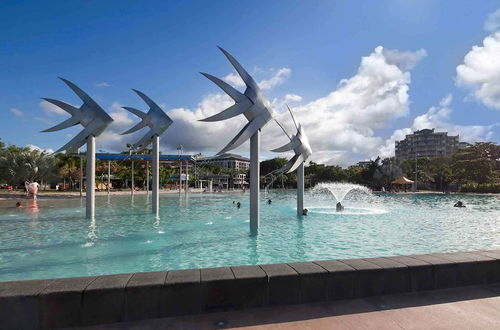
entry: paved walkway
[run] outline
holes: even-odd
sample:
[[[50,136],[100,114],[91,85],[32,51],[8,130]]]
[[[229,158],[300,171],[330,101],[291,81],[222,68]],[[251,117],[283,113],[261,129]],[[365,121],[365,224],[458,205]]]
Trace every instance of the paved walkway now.
[[[416,293],[391,295],[366,299],[359,299],[317,304],[285,306],[281,307],[253,309],[235,312],[216,313],[182,317],[160,319],[95,327],[93,329],[209,329],[230,328],[253,329],[392,329],[500,329],[500,284]]]

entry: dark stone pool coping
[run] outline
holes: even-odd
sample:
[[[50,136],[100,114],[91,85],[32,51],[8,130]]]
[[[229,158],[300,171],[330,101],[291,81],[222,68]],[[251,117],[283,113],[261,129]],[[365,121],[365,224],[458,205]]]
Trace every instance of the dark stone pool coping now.
[[[266,265],[211,268],[55,279],[5,282],[0,282],[0,328],[50,328],[109,323],[257,307],[316,302],[364,297],[397,293],[440,289],[500,282],[500,250],[485,250],[481,251],[340,260],[327,260]]]

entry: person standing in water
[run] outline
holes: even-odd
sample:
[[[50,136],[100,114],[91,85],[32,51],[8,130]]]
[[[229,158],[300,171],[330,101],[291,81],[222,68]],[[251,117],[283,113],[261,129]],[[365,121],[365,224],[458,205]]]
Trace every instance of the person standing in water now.
[[[339,201],[336,205],[336,211],[338,212],[342,212],[344,210],[344,206],[342,206],[342,205]]]

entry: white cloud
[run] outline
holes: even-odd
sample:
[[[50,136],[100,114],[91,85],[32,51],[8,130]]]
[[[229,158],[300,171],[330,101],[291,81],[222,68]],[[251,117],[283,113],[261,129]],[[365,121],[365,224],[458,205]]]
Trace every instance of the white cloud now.
[[[286,67],[276,70],[272,70],[267,71],[259,70],[259,74],[261,73],[272,74],[271,78],[261,80],[258,84],[261,89],[265,90],[269,90],[278,85],[282,84],[290,77],[291,73],[291,69]],[[237,73],[232,72],[224,77],[223,79],[228,83],[234,87],[241,88],[245,87],[245,84],[241,78]]]
[[[24,147],[28,148],[31,151],[36,151],[43,152],[51,154],[54,153],[54,150],[49,148],[50,149],[44,149],[37,146],[35,145],[29,144]]]
[[[43,109],[46,114],[50,116],[54,114],[61,115],[67,115],[68,113],[62,109],[51,103],[44,100],[39,103],[39,106]]]
[[[414,67],[416,63],[425,56],[425,50],[420,50],[413,52],[402,52],[395,50],[387,50],[379,46],[368,56],[362,58],[361,63],[355,75],[341,81],[337,89],[325,96],[302,106],[298,106],[293,109],[300,122],[304,125],[314,152],[313,159],[330,163],[338,162],[340,158],[354,160],[358,154],[370,154],[384,143],[383,139],[375,135],[375,131],[385,126],[394,119],[409,114],[409,100],[408,91],[411,78],[408,69]],[[289,120],[287,113],[283,112],[278,117],[282,120]]]
[[[500,30],[500,8],[494,12],[489,14],[484,24],[484,29],[489,32],[493,32],[497,30]]]
[[[453,111],[450,107],[453,95],[449,94],[441,100],[439,106],[432,107],[425,113],[414,118],[411,128],[406,128],[395,130],[391,137],[386,140],[385,143],[371,154],[372,157],[379,155],[382,157],[390,157],[394,156],[395,141],[403,140],[407,134],[411,134],[417,130],[434,128],[437,132],[442,131],[446,131],[450,135],[459,135],[459,141],[472,142],[492,140],[494,128],[497,124],[483,126],[479,125],[459,125],[451,123],[451,115]]]
[[[449,135],[460,135],[460,141],[473,142],[491,140],[493,133],[493,129],[496,124],[484,126],[478,125],[458,125],[450,122],[452,110],[449,106],[452,99],[451,95],[449,95],[442,99],[438,107],[432,107],[424,114],[416,117],[413,122],[412,129],[415,130],[419,130],[427,128],[434,128],[438,131],[447,131]]]
[[[301,106],[293,107],[294,112],[304,126],[309,137],[314,153],[312,159],[316,161],[346,165],[377,150],[385,141],[380,137],[375,135],[375,131],[381,128],[394,119],[408,114],[410,73],[405,70],[414,66],[426,53],[422,50],[411,52],[400,52],[377,47],[374,52],[363,58],[355,75],[341,81],[337,89],[325,96]],[[199,120],[219,112],[235,103],[229,97],[220,93],[206,95],[195,109],[177,108],[167,111],[174,123],[161,139],[163,152],[174,151],[181,143],[187,152],[216,152],[228,143],[247,121],[244,117],[240,116],[221,122],[200,122]],[[134,124],[138,119],[132,118],[115,104],[109,112],[116,121],[97,139],[101,146],[116,151],[125,150],[125,144],[136,141],[144,132],[138,132],[136,137],[118,135]],[[269,124],[263,131],[261,147],[263,154],[287,141],[277,124]],[[274,98],[272,104],[277,112],[277,118],[293,128],[289,114],[283,106],[287,102],[299,102],[303,99],[298,95],[288,94],[280,98]],[[268,89],[281,83],[290,75],[291,69],[283,68],[272,72],[272,77],[261,80],[260,85]],[[224,79],[237,87],[239,82],[229,74]],[[245,144],[234,152],[244,152],[249,149]]]
[[[107,82],[99,82],[101,83],[97,83],[96,82],[95,87],[109,87],[112,85]]]
[[[277,70],[273,76],[271,78],[263,80],[259,82],[259,87],[263,89],[264,90],[269,90],[276,86],[281,84],[283,83],[290,77],[291,73],[291,69],[287,68],[282,68],[278,70]]]
[[[16,108],[10,108],[10,112],[14,114],[14,115],[19,117],[23,116],[23,111],[20,110]]]
[[[488,107],[498,109],[500,109],[500,31],[490,35],[483,40],[483,46],[473,46],[472,50],[467,53],[463,63],[456,67],[457,74],[456,79],[457,85],[470,89],[474,97]]]
[[[287,102],[301,102],[303,98],[299,95],[293,94],[286,94],[284,98],[284,101]]]
[[[424,48],[416,51],[401,51],[397,50],[383,49],[383,54],[387,62],[387,63],[396,65],[403,70],[410,70],[414,68],[416,64],[422,60],[427,54]]]
[[[240,88],[245,87],[245,83],[237,73],[231,72],[222,79],[234,87]]]

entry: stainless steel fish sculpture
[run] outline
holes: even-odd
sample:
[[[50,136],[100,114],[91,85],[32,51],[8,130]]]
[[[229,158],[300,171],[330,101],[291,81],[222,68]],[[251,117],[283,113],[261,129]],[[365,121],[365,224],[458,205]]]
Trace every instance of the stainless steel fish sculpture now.
[[[222,80],[207,73],[200,73],[202,74],[217,85],[235,101],[234,105],[215,115],[201,120],[207,122],[219,121],[231,118],[236,116],[242,114],[247,118],[248,122],[241,130],[218,154],[222,154],[238,147],[251,137],[256,132],[270,122],[274,115],[271,107],[268,101],[255,81],[234,57],[221,47],[219,48],[224,54],[236,70],[246,85],[246,89],[243,94]]]
[[[277,120],[276,121],[288,137],[290,140],[290,142],[281,147],[272,150],[270,151],[277,152],[285,152],[293,150],[295,154],[289,161],[276,171],[278,173],[290,173],[297,169],[303,162],[307,162],[312,154],[312,150],[310,146],[309,141],[301,124],[297,122],[290,108],[287,106],[292,118],[297,131],[295,135],[290,134],[282,124]]]
[[[84,103],[78,108],[62,101],[46,98],[42,98],[46,101],[53,104],[67,112],[72,116],[70,118],[55,126],[41,132],[51,132],[61,130],[75,125],[80,124],[85,128],[66,144],[57,150],[56,153],[62,151],[73,152],[85,144],[88,137],[100,135],[113,120],[90,96],[73,83],[65,79],[60,78],[63,82],[71,88]]]
[[[134,89],[132,90],[139,95],[142,99],[150,108],[148,112],[146,113],[132,107],[122,107],[126,110],[141,118],[140,122],[122,134],[122,135],[129,134],[148,126],[150,129],[138,142],[134,144],[132,148],[139,150],[143,149],[151,143],[154,136],[161,136],[165,131],[173,122],[173,120],[151,99],[143,93]]]

